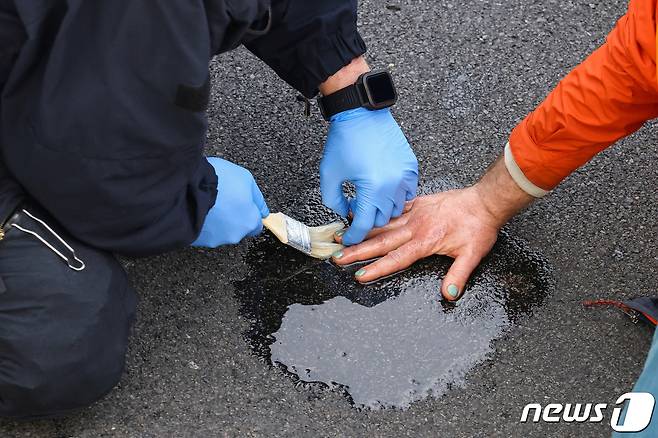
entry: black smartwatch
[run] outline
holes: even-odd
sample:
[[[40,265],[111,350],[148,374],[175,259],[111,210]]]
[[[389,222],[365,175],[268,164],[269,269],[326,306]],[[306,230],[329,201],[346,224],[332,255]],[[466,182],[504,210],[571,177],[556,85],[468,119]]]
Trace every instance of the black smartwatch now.
[[[397,102],[398,94],[391,76],[387,70],[375,70],[363,74],[357,79],[356,83],[335,92],[329,95],[318,98],[318,105],[323,116],[327,121],[334,115],[347,110],[363,107],[370,110],[376,110],[391,107]]]

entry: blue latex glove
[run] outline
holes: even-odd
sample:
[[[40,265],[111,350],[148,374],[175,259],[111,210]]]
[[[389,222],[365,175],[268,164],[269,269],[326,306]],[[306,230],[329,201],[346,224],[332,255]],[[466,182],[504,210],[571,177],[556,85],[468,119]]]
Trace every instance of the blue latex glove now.
[[[350,210],[354,216],[351,226],[343,236],[343,244],[350,245],[360,243],[374,226],[380,227],[388,223],[391,218],[401,215],[406,201],[413,199],[416,195],[418,180],[418,162],[399,126],[388,109],[373,111],[362,108],[339,113],[331,118],[331,123],[320,167],[320,181],[323,203],[342,216],[347,216]],[[356,198],[348,201],[343,194],[342,183],[350,180],[356,187]]]
[[[213,167],[218,177],[218,192],[215,204],[208,213],[200,234],[192,246],[210,247],[214,248],[221,245],[239,243],[244,237],[257,235],[263,230],[262,219],[270,213],[262,194],[250,172],[246,169],[228,161],[214,157],[207,157],[208,161]]]

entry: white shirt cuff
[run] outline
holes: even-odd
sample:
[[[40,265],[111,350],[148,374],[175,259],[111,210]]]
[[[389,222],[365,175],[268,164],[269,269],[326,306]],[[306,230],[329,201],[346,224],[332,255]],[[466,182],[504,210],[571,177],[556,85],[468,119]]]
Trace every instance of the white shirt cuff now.
[[[540,198],[546,195],[548,191],[541,188],[532,183],[525,175],[516,162],[511,151],[509,141],[504,148],[504,161],[507,169],[512,178],[520,188],[528,194],[536,198]]]

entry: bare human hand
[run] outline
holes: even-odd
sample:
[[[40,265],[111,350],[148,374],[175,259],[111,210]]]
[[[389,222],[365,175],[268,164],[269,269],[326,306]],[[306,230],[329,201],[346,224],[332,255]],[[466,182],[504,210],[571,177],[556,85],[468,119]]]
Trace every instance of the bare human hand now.
[[[452,257],[454,261],[442,283],[441,293],[447,300],[454,301],[460,297],[469,278],[473,271],[494,245],[499,229],[515,214],[530,203],[533,198],[518,187],[507,171],[503,162],[499,158],[479,182],[471,187],[420,197],[408,202],[402,215],[383,227],[372,230],[363,243],[346,248],[333,257],[335,264],[342,265],[382,257],[357,272],[355,276],[359,282],[366,283],[407,268],[419,259],[436,254]],[[341,237],[337,236],[336,240],[340,241]]]
[[[345,248],[341,257],[334,257],[334,261],[340,265],[382,256],[382,258],[365,267],[362,274],[356,277],[359,282],[369,282],[406,268],[418,260],[434,254],[446,255],[455,259],[443,282],[442,293],[448,300],[454,300],[458,297],[470,275],[482,259],[490,250],[496,241],[498,230],[496,223],[487,211],[482,211],[475,191],[470,188],[415,198],[407,203],[407,211],[384,227],[373,230],[368,236],[367,240],[359,245]]]

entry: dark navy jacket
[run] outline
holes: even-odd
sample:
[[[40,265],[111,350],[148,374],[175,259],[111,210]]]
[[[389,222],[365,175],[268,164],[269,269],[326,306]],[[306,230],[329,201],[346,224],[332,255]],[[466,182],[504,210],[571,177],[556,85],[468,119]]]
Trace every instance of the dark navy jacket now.
[[[308,97],[315,95],[319,84],[366,50],[356,28],[356,0],[0,0],[0,145],[4,162],[0,164],[0,220],[13,209],[24,192],[47,209],[71,234],[92,245],[119,253],[138,255],[154,254],[190,244],[196,237],[221,185],[202,155],[207,123],[208,64],[212,56],[243,44],[276,71],[287,82]]]

